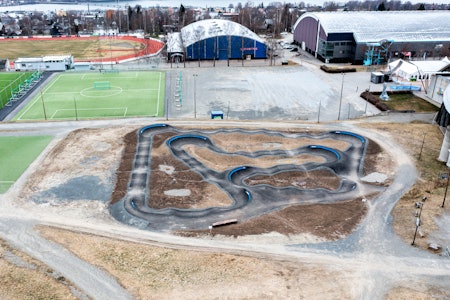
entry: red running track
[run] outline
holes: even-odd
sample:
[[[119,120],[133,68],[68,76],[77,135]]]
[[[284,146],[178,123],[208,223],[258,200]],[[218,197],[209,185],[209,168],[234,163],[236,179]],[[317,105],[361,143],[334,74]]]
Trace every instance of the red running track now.
[[[117,40],[121,40],[132,41],[140,43],[144,45],[143,49],[131,54],[123,55],[116,56],[112,58],[115,62],[129,59],[137,57],[155,54],[163,48],[164,43],[160,41],[151,39],[138,38],[133,36],[115,36],[114,39]],[[58,41],[71,40],[89,40],[108,39],[112,37],[108,36],[83,36],[79,37],[75,36],[63,36],[55,38],[46,36],[47,37],[42,37],[38,36],[34,37],[27,37],[15,37],[14,40],[26,40],[33,39],[45,41],[46,40],[53,40],[57,39]],[[75,59],[75,61],[105,62],[109,62],[108,58],[95,58],[91,59]],[[6,42],[11,39],[0,38],[0,42],[4,41]],[[118,53],[118,50],[114,51]]]

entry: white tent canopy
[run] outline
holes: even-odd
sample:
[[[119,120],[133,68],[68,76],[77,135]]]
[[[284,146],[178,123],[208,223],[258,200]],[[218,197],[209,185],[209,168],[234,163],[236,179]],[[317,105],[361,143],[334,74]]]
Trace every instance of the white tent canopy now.
[[[450,112],[450,84],[445,90],[443,94],[443,101],[445,108],[448,111],[446,112]]]
[[[426,61],[428,60],[420,61],[405,61],[401,59],[389,63],[389,70],[395,70],[392,75],[398,76],[407,80],[416,79],[427,79],[431,77],[431,75],[435,74],[441,71],[450,65],[450,60],[446,57],[441,60]]]

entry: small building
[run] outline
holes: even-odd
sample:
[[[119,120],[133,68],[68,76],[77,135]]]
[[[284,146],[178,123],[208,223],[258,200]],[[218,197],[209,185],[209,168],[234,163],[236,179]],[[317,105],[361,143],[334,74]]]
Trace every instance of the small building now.
[[[223,111],[222,111],[216,110],[218,111],[211,111],[211,119],[222,119],[224,118],[224,114]]]
[[[177,62],[184,61],[184,51],[182,38],[180,32],[171,32],[173,33],[168,33],[167,38],[167,50],[168,60],[172,62]]]
[[[384,74],[380,72],[372,72],[371,75],[371,82],[376,84],[383,83],[384,81]]]
[[[87,71],[92,70],[93,67],[90,62],[75,62],[73,65],[73,69],[76,71]]]
[[[10,71],[10,64],[9,59],[0,59],[0,72],[9,71]]]
[[[73,68],[74,61],[73,56],[69,55],[65,55],[61,56],[49,56],[37,57],[19,58],[14,61],[14,67],[16,71],[64,71]]]

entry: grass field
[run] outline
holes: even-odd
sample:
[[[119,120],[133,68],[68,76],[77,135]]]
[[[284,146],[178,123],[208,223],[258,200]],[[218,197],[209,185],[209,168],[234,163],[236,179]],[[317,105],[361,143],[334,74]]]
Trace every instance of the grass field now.
[[[414,95],[414,94],[409,92],[403,93],[389,93],[388,91],[389,100],[384,102],[391,110],[400,110],[398,111],[407,110],[412,110],[418,112],[438,112],[439,108],[423,99]]]
[[[165,72],[102,72],[91,72],[89,73],[58,73],[49,84],[41,89],[31,101],[20,111],[14,116],[13,120],[18,121],[47,120],[69,120],[124,117],[145,116],[164,116]],[[93,86],[100,83],[107,83],[111,87],[103,89],[97,89]]]
[[[6,39],[0,41],[0,46],[2,50],[2,58],[8,58],[11,62],[19,57],[39,57],[49,55],[71,54],[77,59],[95,59],[103,57],[107,58],[134,53],[137,49],[139,50],[143,48],[143,44],[136,41],[119,39],[102,39],[101,38],[74,38],[70,39],[62,38],[44,39],[40,38],[30,39]],[[114,50],[111,52],[108,50]]]
[[[20,136],[12,137],[0,137],[0,165],[2,166],[0,169],[0,193],[6,192],[9,188],[21,175],[43,150],[52,139],[54,137],[48,136]]]
[[[31,76],[32,72],[0,72],[0,108],[6,105],[6,104],[12,96],[15,90],[22,84]]]

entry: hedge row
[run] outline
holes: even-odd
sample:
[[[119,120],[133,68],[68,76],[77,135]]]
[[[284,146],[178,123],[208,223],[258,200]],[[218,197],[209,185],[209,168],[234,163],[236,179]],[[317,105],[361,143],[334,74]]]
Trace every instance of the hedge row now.
[[[319,68],[322,70],[328,73],[342,73],[355,72],[357,71],[356,68],[352,67],[336,67],[325,65],[323,65]]]
[[[387,111],[391,110],[389,108],[384,101],[385,100],[380,99],[379,94],[377,95],[368,91],[364,91],[366,92],[361,93],[360,97],[361,97],[373,105],[378,109],[381,111]]]

